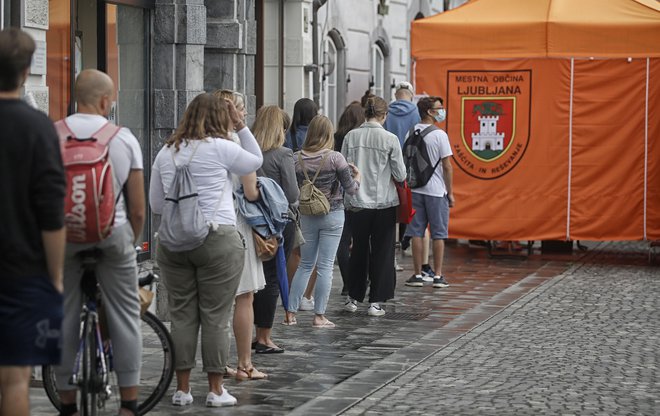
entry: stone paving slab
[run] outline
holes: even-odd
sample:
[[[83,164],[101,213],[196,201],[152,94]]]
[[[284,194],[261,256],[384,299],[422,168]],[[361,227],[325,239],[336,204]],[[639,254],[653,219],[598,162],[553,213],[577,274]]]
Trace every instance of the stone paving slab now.
[[[444,347],[430,352],[428,357],[385,383],[371,394],[343,410],[340,414],[351,415],[408,414],[495,415],[507,414],[534,415],[658,415],[660,409],[660,269],[646,265],[642,256],[646,255],[642,243],[603,244],[578,265],[520,298],[496,315]],[[323,400],[317,397],[308,407]]]
[[[399,259],[406,269],[398,274],[397,297],[385,305],[388,314],[383,319],[366,316],[366,305],[360,305],[360,313],[352,314],[342,311],[343,299],[339,293],[341,286],[339,271],[335,270],[333,291],[328,309],[328,317],[338,325],[335,330],[315,330],[311,328],[312,312],[300,312],[297,327],[280,326],[284,311],[278,309],[273,338],[287,351],[283,354],[253,356],[255,366],[269,374],[269,380],[242,382],[226,380],[227,389],[238,398],[239,405],[231,409],[208,409],[202,406],[207,389],[199,368],[193,371],[193,391],[196,401],[194,405],[184,409],[174,408],[169,404],[169,395],[153,410],[152,415],[193,414],[270,414],[277,415],[295,412],[302,414],[330,396],[335,395],[318,410],[318,414],[332,414],[346,408],[428,357],[430,353],[459,339],[486,319],[498,313],[524,294],[568,269],[571,263],[584,257],[584,253],[576,252],[566,255],[542,255],[538,252],[526,259],[490,258],[484,248],[471,246],[464,243],[447,246],[445,274],[452,285],[447,289],[434,289],[430,286],[411,288],[404,285],[412,270],[410,256]],[[33,415],[53,415],[52,409],[39,389],[32,389]],[[425,317],[420,320],[390,319],[397,314]]]

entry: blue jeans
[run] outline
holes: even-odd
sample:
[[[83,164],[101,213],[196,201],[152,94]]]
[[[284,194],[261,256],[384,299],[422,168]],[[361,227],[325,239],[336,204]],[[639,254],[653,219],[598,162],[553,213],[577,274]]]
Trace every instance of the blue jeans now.
[[[301,226],[303,235],[306,242],[301,247],[301,262],[293,278],[289,298],[289,312],[296,313],[315,264],[317,267],[317,279],[314,293],[315,303],[315,313],[321,315],[325,313],[332,285],[334,260],[342,233],[344,221],[344,210],[337,210],[323,216],[301,216]]]

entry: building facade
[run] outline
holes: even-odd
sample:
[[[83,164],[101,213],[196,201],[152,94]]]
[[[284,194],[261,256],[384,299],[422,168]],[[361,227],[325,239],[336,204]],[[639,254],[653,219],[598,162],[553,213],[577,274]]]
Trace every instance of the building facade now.
[[[199,93],[222,88],[245,93],[249,115],[253,117],[259,105],[276,104],[291,113],[295,102],[302,97],[315,98],[324,114],[336,121],[345,105],[360,98],[367,89],[390,100],[396,82],[410,79],[409,36],[410,23],[416,18],[430,15],[460,4],[463,0],[67,0],[0,0],[0,25],[19,27],[30,33],[37,42],[37,49],[24,90],[25,96],[54,120],[60,119],[75,111],[73,88],[75,78],[83,69],[94,68],[107,72],[115,82],[117,92],[110,119],[131,129],[142,145],[147,184],[153,158],[165,139],[174,131],[188,103]],[[147,249],[153,233],[153,222],[149,220],[143,238]]]
[[[411,64],[409,51],[411,22],[418,18],[429,16],[460,5],[464,0],[265,0],[263,29],[264,47],[263,94],[258,103],[280,105],[290,113],[296,100],[303,97],[311,98],[318,102],[321,112],[335,122],[347,104],[358,99],[368,90],[388,100],[393,99],[394,86],[399,82],[411,79]]]

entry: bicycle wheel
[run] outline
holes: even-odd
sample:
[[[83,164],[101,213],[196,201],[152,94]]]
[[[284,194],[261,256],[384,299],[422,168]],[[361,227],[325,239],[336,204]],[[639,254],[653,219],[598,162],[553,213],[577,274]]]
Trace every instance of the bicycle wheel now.
[[[143,415],[153,408],[167,392],[174,374],[174,352],[172,339],[165,325],[155,316],[148,311],[141,316],[142,346],[143,344],[141,376],[138,399],[138,414]],[[50,366],[43,366],[42,371],[44,388],[52,404],[59,410],[61,405],[55,382],[54,367]],[[113,398],[105,402],[105,407],[98,413],[115,415],[119,407],[119,390],[115,375],[111,373],[110,381],[113,394]]]
[[[142,363],[141,378],[138,399],[138,412],[142,415],[151,410],[162,398],[168,390],[174,374],[174,354],[173,341],[167,328],[156,316],[149,312],[145,312],[142,316],[141,328],[143,349],[142,354],[143,359]]]

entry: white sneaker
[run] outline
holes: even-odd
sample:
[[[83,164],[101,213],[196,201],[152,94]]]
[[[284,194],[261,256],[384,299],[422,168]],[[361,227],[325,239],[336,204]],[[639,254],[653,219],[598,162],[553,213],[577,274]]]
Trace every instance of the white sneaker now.
[[[172,397],[172,404],[176,406],[182,406],[189,405],[193,403],[193,397],[190,390],[187,393],[180,390],[177,390]]]
[[[356,312],[358,308],[357,303],[357,301],[347,296],[346,301],[343,309],[349,312]]]
[[[237,399],[229,393],[224,386],[221,386],[223,391],[221,395],[218,395],[212,392],[209,392],[206,399],[206,407],[214,407],[235,406],[237,403]]]
[[[376,317],[385,315],[385,310],[380,307],[378,303],[372,303],[367,312],[369,316],[376,316]]]
[[[404,270],[403,266],[401,266],[395,258],[394,265],[395,265],[395,269],[398,273],[399,272]]]
[[[300,303],[299,308],[300,311],[313,311],[315,307],[315,302],[313,297],[307,298],[303,296]]]

